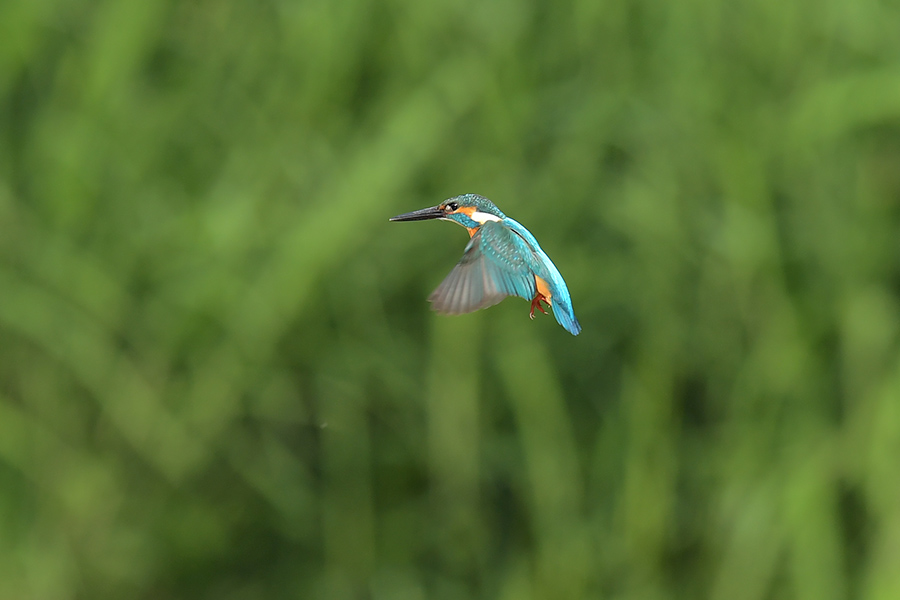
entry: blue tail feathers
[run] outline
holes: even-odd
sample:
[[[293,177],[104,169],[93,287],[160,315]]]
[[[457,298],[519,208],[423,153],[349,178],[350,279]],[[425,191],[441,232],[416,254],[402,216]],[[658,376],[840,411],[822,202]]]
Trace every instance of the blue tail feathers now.
[[[557,302],[552,302],[551,306],[554,316],[559,324],[572,334],[577,336],[581,331],[582,329],[570,306],[563,305]]]

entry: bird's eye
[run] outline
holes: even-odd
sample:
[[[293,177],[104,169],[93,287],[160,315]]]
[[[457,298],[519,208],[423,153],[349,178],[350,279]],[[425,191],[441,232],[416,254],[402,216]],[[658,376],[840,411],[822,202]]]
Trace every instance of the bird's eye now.
[[[457,210],[458,208],[458,203],[454,202],[450,202],[445,206],[445,210],[449,211],[447,212],[452,212]]]

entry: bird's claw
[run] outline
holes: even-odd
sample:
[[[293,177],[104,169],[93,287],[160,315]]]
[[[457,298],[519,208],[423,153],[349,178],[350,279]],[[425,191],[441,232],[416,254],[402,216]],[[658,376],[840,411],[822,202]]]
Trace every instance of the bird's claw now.
[[[534,320],[534,312],[536,307],[542,314],[548,314],[540,302],[543,302],[550,306],[549,302],[546,299],[542,294],[538,293],[533,299],[531,303],[530,319]]]

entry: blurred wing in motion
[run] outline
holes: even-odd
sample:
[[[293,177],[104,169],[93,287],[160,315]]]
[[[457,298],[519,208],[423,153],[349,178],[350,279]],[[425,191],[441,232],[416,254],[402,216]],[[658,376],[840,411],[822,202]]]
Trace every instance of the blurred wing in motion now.
[[[535,277],[526,259],[532,255],[532,250],[522,238],[499,222],[488,222],[481,226],[469,242],[461,260],[429,298],[437,312],[452,315],[468,313],[497,304],[507,296],[518,296],[531,301],[536,292]]]

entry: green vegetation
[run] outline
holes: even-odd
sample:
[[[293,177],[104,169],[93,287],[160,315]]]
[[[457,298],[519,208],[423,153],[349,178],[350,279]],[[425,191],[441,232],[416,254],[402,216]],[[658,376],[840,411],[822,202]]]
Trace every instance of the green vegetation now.
[[[13,1],[0,3],[0,600],[111,599],[541,599],[894,600],[900,593],[900,6],[869,0],[707,2],[631,0],[509,1]],[[566,277],[584,333],[573,338],[547,316],[528,321],[528,303],[514,298],[469,316],[446,318],[430,313],[426,298],[461,256],[466,232],[448,223],[389,223],[387,218],[464,192],[480,192],[532,230]]]

